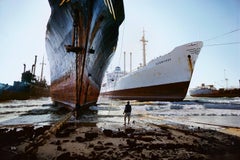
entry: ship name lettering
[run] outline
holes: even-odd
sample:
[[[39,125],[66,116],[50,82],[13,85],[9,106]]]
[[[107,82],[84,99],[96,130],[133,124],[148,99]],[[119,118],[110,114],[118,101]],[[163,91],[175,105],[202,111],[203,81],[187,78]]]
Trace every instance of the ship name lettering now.
[[[185,50],[187,51],[191,54],[198,54],[200,52],[200,48],[193,48]]]
[[[171,58],[170,58],[163,60],[156,63],[156,65],[160,65],[160,64],[171,61]]]

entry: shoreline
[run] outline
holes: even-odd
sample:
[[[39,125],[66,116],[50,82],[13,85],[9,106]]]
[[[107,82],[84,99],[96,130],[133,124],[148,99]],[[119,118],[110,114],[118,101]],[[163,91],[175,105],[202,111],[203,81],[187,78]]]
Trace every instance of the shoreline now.
[[[51,134],[48,138],[44,140],[44,144],[37,147],[30,153],[25,153],[26,146],[34,142],[37,136],[41,135],[52,126],[51,125],[35,128],[32,126],[11,126],[11,128],[0,129],[0,152],[2,156],[2,159],[83,159],[164,159],[168,160],[173,159],[230,159],[236,160],[240,158],[239,147],[240,149],[240,137],[223,133],[215,130],[205,129],[198,127],[194,128],[190,128],[186,125],[172,125],[166,124],[162,125],[141,123],[135,121],[129,125],[126,126],[114,123],[110,123],[106,126],[95,123],[81,122],[77,121],[73,122],[68,121],[63,127],[54,134]]]

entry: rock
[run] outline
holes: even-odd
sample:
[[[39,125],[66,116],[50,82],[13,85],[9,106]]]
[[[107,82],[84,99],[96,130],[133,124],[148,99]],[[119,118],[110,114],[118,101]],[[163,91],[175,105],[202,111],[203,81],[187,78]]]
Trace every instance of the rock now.
[[[157,153],[153,153],[151,152],[150,156],[151,158],[149,159],[156,160],[154,159],[159,159],[159,155]]]
[[[61,143],[60,140],[57,140],[55,144],[58,145],[62,144]]]
[[[144,134],[149,135],[156,135],[156,131],[148,131]]]
[[[69,140],[65,139],[67,140],[63,140],[63,143],[69,142]]]
[[[104,129],[103,131],[104,135],[108,137],[112,137],[113,133],[113,131],[108,129]]]
[[[76,128],[74,127],[70,128],[65,129],[65,131],[71,133],[76,131]]]
[[[174,138],[171,133],[168,133],[167,138],[169,140],[174,140]]]
[[[69,137],[70,133],[74,132],[76,129],[75,127],[70,128],[72,127],[68,128],[67,127],[67,126],[63,126],[61,130],[56,133],[56,137],[61,138],[65,137]]]
[[[127,151],[123,151],[122,154],[123,157],[125,157],[130,153]]]
[[[79,136],[74,139],[78,142],[80,142],[80,143],[85,141],[85,138]]]
[[[25,136],[31,138],[33,137],[34,133],[34,127],[33,126],[29,127],[31,126],[25,126],[27,127],[23,127],[24,133],[25,131]]]
[[[91,158],[87,157],[83,156],[85,155],[79,155],[77,156],[73,156],[72,159],[75,160],[87,160]]]
[[[94,150],[96,151],[105,150],[106,149],[103,145],[97,144],[99,145],[94,146]]]
[[[95,146],[93,144],[89,144],[88,148],[93,148]]]
[[[134,139],[127,139],[127,143],[130,147],[134,147],[136,144],[136,140]]]
[[[123,148],[125,146],[123,144],[119,144],[118,146],[119,148]]]
[[[16,151],[18,149],[14,146],[11,146],[10,149],[12,151]]]
[[[6,128],[1,128],[0,131],[1,136],[2,134],[7,132],[9,130]]]
[[[59,138],[69,137],[70,134],[71,133],[65,130],[61,131],[56,133],[56,137]]]
[[[113,150],[109,150],[107,153],[108,155],[112,155],[113,154]]]
[[[94,158],[96,156],[96,152],[94,151],[93,150],[90,154],[91,158]]]
[[[67,153],[64,153],[57,157],[57,160],[67,160],[71,159],[70,154],[70,152],[65,152]]]
[[[85,133],[85,137],[87,140],[91,140],[98,137],[98,133],[96,132],[87,132]]]
[[[136,139],[141,140],[146,142],[150,142],[155,140],[153,137],[149,136],[140,136]]]
[[[42,126],[44,127],[40,127],[36,129],[35,130],[35,137],[36,137],[43,134],[44,132],[50,128],[50,126]]]
[[[62,151],[62,147],[59,145],[58,147],[57,145],[57,150],[60,151]]]
[[[141,153],[141,158],[145,159],[146,157],[147,156],[143,153]]]
[[[122,131],[118,131],[120,132],[113,133],[112,137],[127,137],[127,135]]]
[[[165,145],[161,144],[155,143],[157,144],[150,144],[148,145],[148,149],[153,150],[157,150],[164,146]]]
[[[109,143],[105,143],[105,146],[112,146],[114,144],[111,142],[107,142]]]
[[[130,128],[126,128],[125,131],[126,134],[132,134],[135,130],[136,129]]]

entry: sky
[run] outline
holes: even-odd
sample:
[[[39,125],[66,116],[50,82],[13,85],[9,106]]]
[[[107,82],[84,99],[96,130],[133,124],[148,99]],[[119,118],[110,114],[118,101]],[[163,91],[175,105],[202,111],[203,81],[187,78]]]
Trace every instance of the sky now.
[[[145,33],[145,37],[148,41],[146,48],[147,58],[147,62],[156,57],[166,54],[171,51],[177,46],[194,41],[203,41],[204,45],[198,58],[190,85],[190,89],[202,84],[200,83],[213,84],[218,88],[223,87],[239,87],[240,73],[240,0],[141,0],[124,0],[125,12],[125,19],[119,30],[119,37],[118,46],[114,57],[107,71],[112,71],[117,66],[123,67],[123,51],[127,53],[127,61],[129,61],[129,53],[132,52],[133,56],[133,68],[137,68],[142,61],[142,45],[140,41],[144,29]],[[50,15],[50,8],[47,0],[0,0],[0,19],[1,23],[0,36],[0,83],[6,83],[11,84],[15,81],[21,79],[21,74],[23,71],[23,64],[27,64],[27,70],[30,70],[34,60],[34,56],[38,55],[36,74],[40,76],[41,68],[40,64],[44,55],[46,63],[44,70],[44,74],[49,84],[50,82],[50,75],[45,46],[45,35],[47,22]],[[127,64],[127,70],[129,70],[129,64]],[[228,79],[227,84],[225,79]]]

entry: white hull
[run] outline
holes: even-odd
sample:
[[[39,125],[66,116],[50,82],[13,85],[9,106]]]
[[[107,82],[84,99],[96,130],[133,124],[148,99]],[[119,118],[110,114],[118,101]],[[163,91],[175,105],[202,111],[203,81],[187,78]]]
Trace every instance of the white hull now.
[[[200,40],[199,42],[194,42],[179,46],[169,53],[165,55],[152,60],[146,66],[142,67],[136,71],[128,74],[122,77],[117,80],[106,84],[101,90],[102,95],[112,95],[108,93],[119,91],[141,88],[148,88],[154,86],[163,86],[171,84],[181,84],[182,82],[189,83],[191,79],[195,64],[203,44]],[[186,96],[184,95],[183,99]],[[134,97],[135,95],[131,95]],[[158,96],[160,95],[155,95]]]

